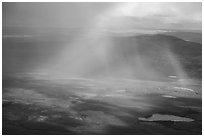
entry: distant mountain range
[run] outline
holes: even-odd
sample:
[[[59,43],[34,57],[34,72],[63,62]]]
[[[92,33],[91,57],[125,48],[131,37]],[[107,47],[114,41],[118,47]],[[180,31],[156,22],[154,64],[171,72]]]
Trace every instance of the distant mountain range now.
[[[191,32],[179,31],[168,31],[170,32],[166,32],[163,34],[177,37],[186,41],[196,42],[202,44],[202,33],[195,32]]]
[[[67,37],[71,37],[84,33],[91,31],[95,31],[87,28],[49,28],[45,28],[25,27],[14,27],[9,26],[11,27],[2,27],[2,31],[3,37],[7,37],[15,36],[13,37],[28,36],[34,36],[39,38],[39,36],[47,36],[51,37],[51,41],[54,38],[55,41],[56,39],[55,37],[59,38],[59,36],[62,37],[58,40],[63,40],[67,38]],[[119,31],[117,32],[109,30],[101,30],[97,32],[93,32],[97,34],[97,33],[101,34],[108,33],[111,35],[122,36],[133,36],[145,34],[162,34],[176,37],[184,40],[198,43],[202,44],[202,32],[197,30],[162,30],[150,29],[152,30],[146,29],[139,29],[139,30]]]
[[[176,75],[181,77],[186,74],[192,78],[196,78],[201,79],[202,75],[202,56],[201,33],[193,32],[166,32],[161,34],[154,34],[148,35],[148,34],[133,36],[109,35],[107,36],[111,44],[107,49],[106,63],[96,61],[96,63],[89,73],[92,75],[102,75],[105,73],[109,72],[109,74],[123,77],[124,76],[128,76],[145,79],[151,79]],[[28,71],[36,66],[40,66],[42,64],[46,64],[48,60],[52,59],[52,56],[58,54],[60,50],[65,48],[65,46],[69,46],[69,42],[73,40],[71,33],[73,32],[74,38],[80,33],[73,30],[70,33],[68,29],[62,31],[57,29],[47,31],[43,30],[39,33],[28,30],[23,31],[19,28],[14,30],[10,29],[3,29],[3,35],[9,35],[9,38],[3,38],[3,73],[9,74],[11,72],[17,72]],[[21,35],[25,36],[30,35],[35,35],[38,37],[17,37],[16,35]],[[94,46],[98,46],[99,42]],[[83,58],[87,58],[85,54]],[[99,45],[102,46],[103,42]],[[15,37],[11,37],[13,34]],[[82,65],[82,69],[84,69]]]
[[[163,77],[167,77],[171,75],[175,75],[183,77],[185,71],[191,78],[201,78],[202,72],[202,45],[198,43],[183,40],[176,37],[160,34],[155,35],[144,35],[136,36],[120,37],[116,36],[111,38],[112,44],[114,45],[110,50],[109,65],[113,67],[113,73],[119,70],[118,74],[124,71],[123,70],[127,69],[127,73],[131,72],[136,77],[148,79],[148,78]]]

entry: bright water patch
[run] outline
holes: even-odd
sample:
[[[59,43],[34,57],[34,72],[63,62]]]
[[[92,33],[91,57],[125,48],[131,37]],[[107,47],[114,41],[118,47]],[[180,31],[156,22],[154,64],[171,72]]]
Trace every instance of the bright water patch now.
[[[173,115],[167,115],[157,114],[153,114],[151,117],[147,118],[139,117],[138,120],[143,121],[151,122],[162,121],[168,121],[183,122],[190,122],[195,121],[193,119],[189,118],[182,117]]]

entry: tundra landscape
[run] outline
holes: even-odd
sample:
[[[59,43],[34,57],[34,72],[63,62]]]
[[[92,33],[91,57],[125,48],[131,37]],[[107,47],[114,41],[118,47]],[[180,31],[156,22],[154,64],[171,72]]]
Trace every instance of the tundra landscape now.
[[[7,135],[202,135],[202,34],[201,3],[104,3],[13,3],[5,3],[1,4],[3,9],[2,62],[2,134]]]

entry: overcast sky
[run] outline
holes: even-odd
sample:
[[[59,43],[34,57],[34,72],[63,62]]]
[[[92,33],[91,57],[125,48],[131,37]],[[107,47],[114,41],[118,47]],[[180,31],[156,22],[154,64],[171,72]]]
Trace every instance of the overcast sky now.
[[[98,27],[106,29],[139,29],[143,28],[148,29],[148,28],[159,29],[201,29],[202,19],[202,3],[3,3],[3,26],[17,26],[40,27],[58,27],[79,28],[83,28]]]

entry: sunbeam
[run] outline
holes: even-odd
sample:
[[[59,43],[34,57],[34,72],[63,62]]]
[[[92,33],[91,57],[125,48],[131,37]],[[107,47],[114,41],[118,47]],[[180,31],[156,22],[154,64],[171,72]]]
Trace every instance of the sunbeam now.
[[[47,67],[43,66],[44,73],[49,73],[48,75],[59,77],[70,77],[109,78],[124,78],[141,79],[158,80],[163,78],[168,78],[168,76],[175,75],[181,78],[187,78],[187,75],[180,64],[178,59],[171,51],[168,45],[168,42],[158,43],[157,47],[151,47],[151,43],[144,43],[147,45],[141,45],[139,39],[131,37],[121,36],[120,34],[127,32],[122,32],[119,25],[126,20],[125,16],[129,16],[128,11],[140,7],[137,11],[143,11],[146,5],[136,4],[126,3],[128,4],[118,4],[101,14],[96,17],[91,25],[91,29],[87,30],[81,34],[77,36],[78,38],[70,44],[55,56],[51,59],[51,63]],[[143,34],[152,35],[148,31],[144,31],[138,29],[138,33],[135,29],[135,35],[145,35]],[[156,12],[158,11],[158,4],[151,5],[152,9]],[[145,16],[151,13],[142,12],[143,15],[136,14],[136,16]],[[123,24],[123,28],[128,27],[128,24]],[[164,63],[168,64],[158,64],[157,61]],[[118,22],[114,21],[116,17]],[[121,31],[119,34],[114,32],[118,32]],[[156,52],[153,50],[157,50]]]

